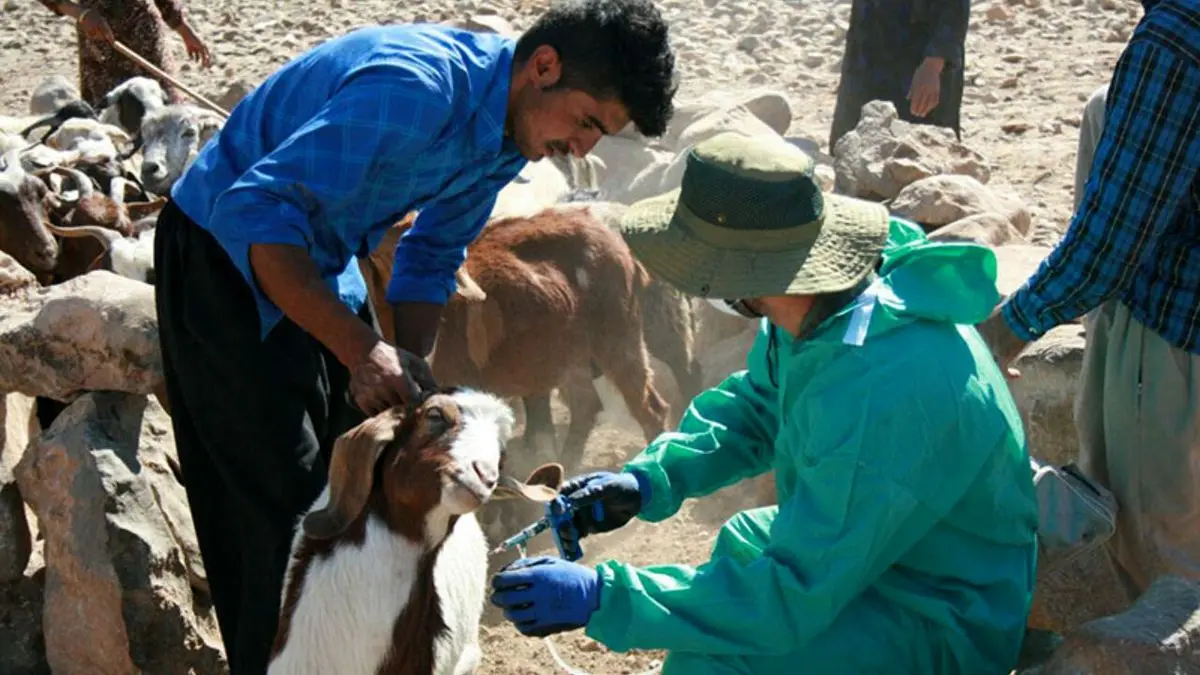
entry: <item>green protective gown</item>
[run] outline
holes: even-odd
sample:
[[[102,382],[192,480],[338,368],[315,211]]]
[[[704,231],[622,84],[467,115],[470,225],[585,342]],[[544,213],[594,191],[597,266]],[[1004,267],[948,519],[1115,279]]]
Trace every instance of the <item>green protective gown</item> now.
[[[663,671],[666,675],[727,673],[935,675],[1009,673],[1017,659],[1035,578],[1037,510],[1022,422],[1003,376],[973,325],[986,318],[998,300],[995,256],[989,248],[971,244],[930,242],[916,225],[894,218],[877,283],[799,342],[764,322],[743,370],[695,398],[676,431],[663,434],[623,468],[646,475],[653,492],[639,518],[655,523],[675,514],[684,501],[774,469],[779,505],[739,512],[720,529],[710,561],[698,567],[668,564],[639,567],[609,560],[599,565],[600,603],[585,633],[618,652],[634,648],[670,650]]]

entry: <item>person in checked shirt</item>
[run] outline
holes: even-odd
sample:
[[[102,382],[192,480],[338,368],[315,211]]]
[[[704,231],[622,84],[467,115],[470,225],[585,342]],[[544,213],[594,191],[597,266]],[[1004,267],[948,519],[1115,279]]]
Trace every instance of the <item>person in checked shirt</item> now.
[[[1165,573],[1200,580],[1200,176],[1200,0],[1143,0],[1145,12],[1118,61],[1107,91],[1102,132],[1075,215],[1065,236],[1032,276],[980,326],[1002,368],[1008,366],[1025,345],[1058,325],[1086,315],[1087,343],[1075,415],[1082,448],[1078,465],[1088,476],[1112,489],[1118,501],[1117,530],[1106,549],[1131,601]]]
[[[424,359],[433,348],[442,309],[455,289],[455,274],[503,188],[529,162],[551,155],[585,155],[603,137],[631,123],[644,135],[661,136],[673,111],[674,59],[663,18],[650,0],[562,0],[547,10],[519,39],[428,24],[371,26],[328,41],[287,63],[244,98],[174,186],[157,222],[155,244],[156,300],[166,392],[185,486],[232,675],[264,674],[277,626],[283,580],[294,524],[324,489],[334,439],[371,415],[407,400],[431,380]],[[367,290],[356,259],[369,256],[392,225],[414,210],[420,215],[395,247],[394,271],[385,296],[394,313],[394,344],[374,331]]]

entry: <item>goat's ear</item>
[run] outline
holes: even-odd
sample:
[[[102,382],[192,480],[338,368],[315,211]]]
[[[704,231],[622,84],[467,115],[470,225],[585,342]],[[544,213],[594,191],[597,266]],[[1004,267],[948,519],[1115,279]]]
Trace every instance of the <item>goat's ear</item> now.
[[[306,536],[316,539],[328,539],[339,535],[359,516],[366,505],[372,486],[375,465],[383,449],[395,439],[397,431],[404,419],[404,407],[397,406],[371,417],[338,438],[333,448],[329,473],[329,502],[324,508],[310,512],[301,523]]]
[[[547,463],[535,469],[523,482],[508,475],[502,475],[499,484],[493,494],[492,499],[502,499],[523,498],[529,501],[540,502],[549,502],[557,497],[564,478],[564,468],[558,463]]]
[[[469,302],[482,302],[486,299],[487,295],[466,270],[465,265],[460,265],[455,274],[455,279],[457,287],[456,292]]]

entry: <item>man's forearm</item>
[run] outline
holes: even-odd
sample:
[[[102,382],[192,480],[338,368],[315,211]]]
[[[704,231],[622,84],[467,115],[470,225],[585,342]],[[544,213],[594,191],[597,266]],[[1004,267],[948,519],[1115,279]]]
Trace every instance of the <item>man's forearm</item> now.
[[[422,358],[427,358],[432,351],[436,340],[443,306],[435,303],[404,302],[392,304],[394,338],[396,347],[410,352]]]
[[[249,253],[250,263],[257,282],[264,295],[295,323],[328,348],[349,369],[364,359],[370,350],[381,338],[345,305],[337,297],[325,284],[314,261],[304,249],[296,246],[279,244],[252,244]]]

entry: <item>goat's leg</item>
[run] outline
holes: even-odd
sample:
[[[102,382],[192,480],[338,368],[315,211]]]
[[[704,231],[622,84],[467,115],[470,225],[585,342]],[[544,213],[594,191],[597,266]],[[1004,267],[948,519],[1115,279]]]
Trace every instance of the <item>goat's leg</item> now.
[[[642,428],[647,443],[666,430],[666,421],[669,411],[669,407],[653,385],[647,350],[641,332],[630,333],[626,339],[605,340],[595,355],[596,361],[621,394],[629,411]]]
[[[525,426],[524,433],[525,455],[540,462],[557,461],[557,440],[551,412],[550,393],[540,395],[528,396],[522,398],[525,414]],[[532,463],[531,468],[538,465]]]
[[[587,441],[603,406],[590,375],[592,369],[574,369],[568,375],[567,381],[563,389],[570,414],[570,420],[561,455],[561,463],[568,472],[576,471],[582,463]]]

